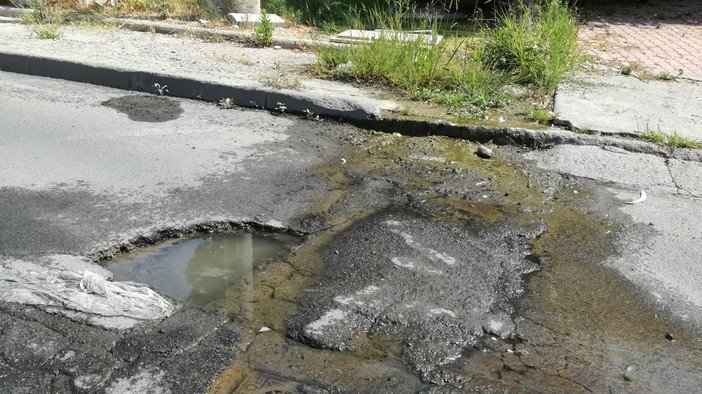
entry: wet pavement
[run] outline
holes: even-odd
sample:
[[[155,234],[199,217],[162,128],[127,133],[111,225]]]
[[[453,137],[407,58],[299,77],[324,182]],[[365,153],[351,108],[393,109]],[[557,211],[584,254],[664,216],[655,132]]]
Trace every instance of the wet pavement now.
[[[559,162],[578,155],[529,148],[491,145],[496,157],[486,160],[475,155],[478,144],[441,137],[413,137],[364,131],[340,124],[237,110],[227,111],[178,99],[183,116],[153,126],[145,137],[172,148],[177,142],[198,156],[167,156],[152,144],[147,161],[161,180],[148,187],[128,188],[137,172],[114,171],[123,161],[104,162],[104,154],[134,158],[142,155],[122,145],[136,137],[114,125],[146,124],[120,114],[108,119],[109,128],[96,123],[91,130],[51,129],[73,143],[94,146],[96,166],[74,181],[74,163],[45,154],[40,140],[11,139],[20,169],[5,164],[3,223],[14,227],[2,237],[3,265],[11,270],[13,257],[33,262],[53,252],[86,255],[106,264],[114,255],[169,240],[198,231],[207,232],[243,227],[273,232],[288,231],[304,236],[301,246],[247,270],[246,277],[199,307],[174,301],[173,315],[126,331],[84,324],[79,314],[62,316],[42,307],[2,303],[1,324],[2,388],[33,391],[121,393],[134,391],[243,393],[278,392],[378,392],[565,391],[656,392],[674,378],[681,392],[700,386],[699,363],[702,347],[693,335],[696,324],[680,318],[678,304],[655,304],[647,287],[633,285],[620,274],[617,260],[658,235],[620,209],[634,179],[626,176],[605,184],[589,175],[598,172]],[[58,97],[64,89],[89,90],[90,95],[72,95],[60,105],[89,108],[104,117],[111,109],[99,104],[122,93],[54,81],[44,81]],[[214,124],[237,138],[208,145],[201,140],[212,131],[185,127],[199,111],[233,117],[237,125]],[[61,184],[27,183],[21,160],[53,161],[55,170],[45,174]],[[41,227],[39,219],[52,223],[53,244],[26,235]],[[245,131],[248,116],[279,126]],[[686,190],[680,181],[677,189],[648,189],[652,196]],[[16,216],[22,200],[25,205],[35,222]],[[67,190],[85,196],[77,201],[66,198]],[[252,256],[238,244],[234,254]],[[86,214],[97,207],[102,220]],[[15,79],[14,90],[28,89]],[[41,194],[41,200],[24,198],[33,193]],[[100,181],[107,172],[113,185]],[[203,270],[187,262],[186,270]],[[649,183],[664,185],[655,175]],[[252,162],[235,160],[243,154]]]
[[[578,44],[585,58],[576,71],[559,84],[554,101],[554,110],[557,114],[557,123],[572,130],[590,134],[634,136],[646,133],[660,133],[680,136],[693,141],[702,141],[702,120],[699,109],[702,102],[702,3],[675,0],[662,2],[651,1],[633,6],[627,2],[608,2],[602,5],[595,2],[584,2]]]
[[[229,231],[291,233],[302,238],[300,246],[255,265],[249,243],[231,252],[247,262],[244,278],[196,306],[169,298],[174,310],[168,318],[141,321],[134,329],[111,328],[89,320],[89,313],[4,302],[0,305],[0,392],[37,392],[283,393],[624,392],[696,392],[700,386],[702,281],[698,266],[700,226],[690,219],[700,215],[699,162],[680,156],[657,156],[604,146],[494,146],[494,159],[476,157],[477,143],[440,137],[415,137],[371,132],[338,123],[242,109],[223,110],[213,105],[181,99],[134,95],[108,89],[2,73],[4,142],[0,167],[0,267],[7,272],[35,264],[90,259],[105,266],[120,255],[169,247],[192,236],[208,239]],[[209,270],[188,261],[180,266],[201,273]],[[642,189],[649,198],[631,205]]]

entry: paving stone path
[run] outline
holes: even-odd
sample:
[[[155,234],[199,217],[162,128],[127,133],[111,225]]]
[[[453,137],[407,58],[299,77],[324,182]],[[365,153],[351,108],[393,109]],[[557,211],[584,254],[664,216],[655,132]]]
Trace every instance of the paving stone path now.
[[[610,65],[620,65],[625,62],[651,73],[668,73],[675,76],[680,74],[689,77],[702,78],[702,2],[672,0],[664,2],[652,1],[647,4],[598,6],[583,10],[583,23],[579,37],[579,43],[586,53],[593,56]]]

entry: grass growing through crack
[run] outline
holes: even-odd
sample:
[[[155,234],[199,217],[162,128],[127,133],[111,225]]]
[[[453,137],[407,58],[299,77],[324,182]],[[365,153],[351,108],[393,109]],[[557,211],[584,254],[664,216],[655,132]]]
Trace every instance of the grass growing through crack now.
[[[316,70],[320,75],[391,86],[413,99],[429,101],[449,106],[451,113],[462,118],[485,117],[487,109],[504,106],[511,98],[503,92],[507,84],[519,84],[530,86],[536,96],[551,96],[557,83],[578,61],[578,53],[575,44],[578,30],[574,13],[559,0],[544,0],[536,10],[521,4],[515,12],[505,12],[498,19],[498,27],[485,27],[468,36],[451,35],[450,29],[447,38],[437,43],[439,22],[430,20],[418,25],[409,23],[401,16],[411,8],[408,2],[397,0],[393,5],[396,14],[387,14],[378,10],[365,10],[365,20],[358,17],[357,24],[361,29],[370,20],[374,28],[393,31],[423,30],[428,32],[429,39],[401,40],[394,39],[392,33],[383,35],[369,43],[339,47],[318,47],[316,51],[318,58]]]
[[[680,135],[677,131],[670,135],[658,130],[646,130],[641,134],[641,138],[646,141],[662,146],[666,146],[670,148],[687,148],[698,149],[702,148],[702,142],[689,139]]]
[[[523,113],[527,118],[537,122],[541,124],[551,124],[555,119],[559,115],[551,111],[545,110],[546,109],[535,107],[537,108],[532,108],[528,110]]]

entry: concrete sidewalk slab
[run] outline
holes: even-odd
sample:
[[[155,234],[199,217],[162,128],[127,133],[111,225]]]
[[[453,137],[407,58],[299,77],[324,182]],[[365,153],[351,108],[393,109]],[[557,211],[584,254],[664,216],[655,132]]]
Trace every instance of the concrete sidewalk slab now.
[[[297,51],[253,48],[230,42],[215,43],[184,36],[172,36],[123,30],[85,30],[69,26],[62,27],[63,37],[59,40],[41,40],[31,37],[28,27],[16,24],[0,24],[0,70],[69,80],[123,89],[154,93],[154,84],[168,85],[168,95],[210,101],[231,98],[237,106],[274,110],[283,102],[288,112],[314,114],[324,117],[363,120],[379,117],[382,111],[396,107],[396,103],[378,98],[374,92],[341,83],[310,78],[299,78],[294,71],[315,64],[314,54]],[[292,79],[293,84],[274,87]]]
[[[578,75],[571,80],[560,85],[555,95],[555,111],[558,115],[558,121],[573,128],[609,133],[639,134],[648,130],[661,131],[668,134],[677,133],[691,140],[702,140],[702,84],[691,81],[643,81],[633,77],[620,75],[616,76]]]
[[[245,24],[252,25],[258,25],[262,23],[262,14],[258,13],[228,13],[227,18],[235,25]],[[277,27],[281,27],[285,25],[284,19],[279,16],[275,14],[267,14],[269,21],[272,25]]]

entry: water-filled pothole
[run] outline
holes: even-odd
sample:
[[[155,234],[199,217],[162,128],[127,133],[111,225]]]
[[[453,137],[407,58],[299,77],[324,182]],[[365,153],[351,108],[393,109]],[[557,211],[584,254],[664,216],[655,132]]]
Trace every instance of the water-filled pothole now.
[[[254,269],[262,263],[282,257],[290,253],[292,247],[302,242],[299,237],[287,234],[239,231],[213,234],[201,234],[197,236],[166,243],[122,256],[108,267],[113,272],[115,281],[133,281],[148,284],[160,293],[195,306],[203,306],[222,297],[228,288],[236,286],[242,292],[251,291]]]

